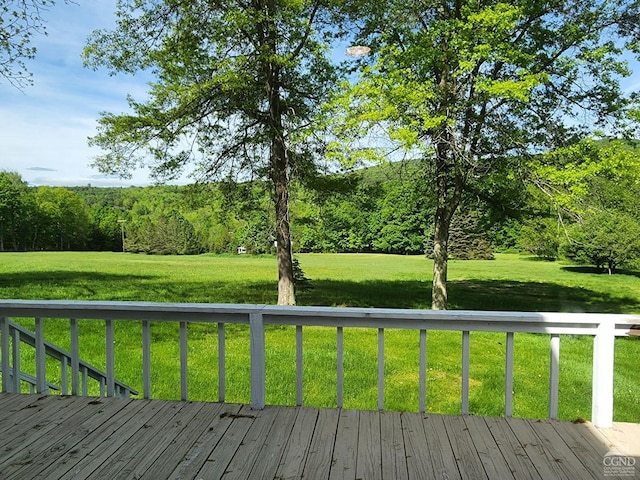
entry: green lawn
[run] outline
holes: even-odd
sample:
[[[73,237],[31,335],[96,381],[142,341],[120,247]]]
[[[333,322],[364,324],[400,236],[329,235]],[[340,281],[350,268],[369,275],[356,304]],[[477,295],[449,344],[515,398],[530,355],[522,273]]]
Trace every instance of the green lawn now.
[[[4,253],[0,254],[0,298],[168,301],[172,302],[273,303],[277,300],[275,258],[268,256],[150,256],[116,253]],[[611,276],[594,273],[590,269],[503,254],[494,261],[451,261],[450,266],[450,308],[460,309],[640,313],[640,275],[632,272]],[[299,305],[429,308],[430,302],[431,261],[420,256],[337,254],[302,254],[298,257],[312,288],[298,292]],[[515,344],[514,414],[525,417],[546,417],[549,355],[548,336],[519,334]],[[504,334],[471,333],[471,412],[480,415],[502,415],[504,406]],[[460,333],[431,331],[428,335],[428,409],[433,412],[460,413]],[[385,354],[385,408],[401,410],[418,409],[418,332],[387,331]],[[377,392],[376,331],[345,329],[345,407],[375,409]],[[565,419],[590,418],[591,372],[591,339],[567,336],[561,342],[560,416]],[[335,407],[336,341],[334,329],[308,329],[304,331],[304,375],[305,405]],[[267,333],[267,402],[277,404],[295,403],[295,330],[288,328],[270,328]],[[189,335],[190,399],[217,400],[217,346],[215,325],[191,325]],[[179,394],[178,326],[159,324],[152,327],[152,378],[154,398],[177,398]],[[640,381],[636,375],[640,344],[639,339],[617,339],[615,420],[640,422]],[[249,397],[247,328],[231,325],[227,327],[227,401],[247,402]],[[116,378],[141,389],[140,325],[116,323]],[[104,369],[104,331],[101,323],[81,321],[81,357]],[[45,330],[48,339],[69,349],[68,321],[46,321]],[[25,325],[33,329],[33,320],[26,319]]]

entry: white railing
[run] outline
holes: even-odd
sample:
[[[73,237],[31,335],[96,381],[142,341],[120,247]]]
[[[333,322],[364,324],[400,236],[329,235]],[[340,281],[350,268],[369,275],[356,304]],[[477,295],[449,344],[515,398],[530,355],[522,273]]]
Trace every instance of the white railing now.
[[[69,395],[68,369],[70,365],[76,365],[71,369],[78,373],[81,380],[81,395],[88,396],[91,378],[99,387],[99,396],[103,397],[106,393],[107,373],[102,371],[59,347],[45,340],[42,335],[38,335],[17,324],[3,318],[0,322],[0,334],[2,338],[2,360],[0,364],[0,372],[7,372],[6,379],[3,374],[3,391],[19,394],[22,390],[22,383],[26,384],[30,392],[47,393],[51,390],[59,391],[63,395]],[[21,365],[21,348],[23,344],[35,351],[36,376],[23,372]],[[46,357],[54,359],[60,365],[60,385],[48,381],[45,371]],[[139,394],[136,390],[115,379],[115,396],[125,398]],[[72,389],[73,396],[80,394],[77,382]],[[9,338],[12,342],[9,350]],[[73,376],[78,380],[78,375]]]
[[[72,393],[78,391],[78,319],[105,320],[105,334],[107,396],[116,395],[114,336],[114,321],[137,321],[142,323],[142,378],[144,398],[151,398],[150,322],[179,322],[181,400],[188,400],[187,331],[188,323],[216,323],[218,335],[218,401],[225,402],[225,325],[229,323],[249,324],[250,340],[251,407],[258,410],[265,406],[266,372],[265,352],[266,346],[265,325],[287,325],[296,327],[296,404],[303,405],[303,327],[332,327],[336,329],[337,355],[337,374],[336,399],[338,408],[342,408],[344,368],[343,329],[349,327],[376,329],[378,333],[378,409],[384,409],[384,345],[386,328],[419,331],[419,410],[426,410],[427,332],[431,330],[460,331],[462,336],[462,365],[461,414],[469,414],[470,331],[505,332],[505,416],[513,416],[514,333],[537,333],[550,335],[549,418],[557,419],[560,347],[560,335],[578,335],[593,336],[592,422],[599,427],[611,427],[613,419],[613,382],[615,337],[631,335],[640,323],[640,317],[631,315],[598,314],[450,311],[315,307],[286,307],[255,305],[179,304],[129,302],[40,301],[0,300],[0,319],[2,371],[8,371],[9,343],[7,334],[9,318],[22,317],[35,318],[37,339],[36,346],[44,342],[42,335],[43,318],[67,318],[70,322],[72,382]],[[36,373],[38,390],[45,389],[46,377],[41,361]],[[2,391],[10,391],[10,377],[2,375]]]

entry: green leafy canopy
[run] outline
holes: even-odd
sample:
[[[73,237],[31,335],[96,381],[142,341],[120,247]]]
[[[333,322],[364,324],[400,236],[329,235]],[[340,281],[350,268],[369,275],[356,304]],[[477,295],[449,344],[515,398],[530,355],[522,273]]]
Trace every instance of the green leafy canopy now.
[[[310,119],[325,97],[335,77],[335,71],[327,57],[327,34],[321,32],[328,15],[325,3],[317,1],[187,2],[149,0],[118,3],[116,30],[93,32],[84,53],[86,65],[95,68],[105,66],[116,72],[150,71],[155,77],[145,101],[128,98],[132,114],[102,114],[98,134],[89,141],[107,152],[94,162],[101,170],[126,176],[136,167],[148,164],[157,178],[169,178],[178,175],[189,162],[196,162],[196,178],[225,177],[234,172],[247,172],[252,176],[262,176],[269,171],[269,151],[274,135],[285,136],[291,169],[305,169],[316,147],[308,127]],[[280,96],[277,107],[282,117],[281,125],[274,121],[266,81],[274,73],[277,83],[272,85]]]

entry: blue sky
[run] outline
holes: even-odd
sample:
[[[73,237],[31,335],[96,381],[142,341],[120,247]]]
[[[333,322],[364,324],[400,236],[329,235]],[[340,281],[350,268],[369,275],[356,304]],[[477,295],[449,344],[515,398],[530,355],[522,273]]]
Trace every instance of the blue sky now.
[[[141,75],[136,76],[126,75],[109,76],[105,70],[96,72],[82,66],[81,53],[87,38],[92,30],[113,27],[116,0],[76,0],[74,4],[66,4],[62,0],[46,14],[48,36],[35,36],[33,42],[38,50],[36,59],[27,63],[35,84],[20,91],[3,80],[0,84],[0,170],[17,171],[29,185],[59,185],[64,186],[83,185],[104,186],[145,185],[151,183],[146,171],[135,171],[131,180],[108,177],[90,167],[91,160],[101,152],[87,146],[87,138],[94,135],[100,112],[122,113],[128,110],[126,99],[127,93],[139,100],[144,99],[149,79]],[[640,90],[640,69],[636,69],[634,75],[624,81],[628,90]]]
[[[125,185],[142,185],[150,183],[145,172],[136,172],[130,181],[106,177],[90,167],[91,159],[101,152],[87,146],[87,138],[95,133],[100,112],[107,111],[117,113],[127,111],[126,95],[131,94],[138,98],[144,98],[148,79],[138,76],[125,75],[111,76],[105,71],[95,71],[82,67],[81,51],[91,30],[111,27],[114,23],[115,0],[76,0],[75,4],[66,4],[60,0],[57,5],[43,15],[47,24],[48,36],[35,36],[32,43],[39,49],[35,60],[26,63],[33,75],[34,85],[18,90],[3,79],[0,88],[0,170],[17,171],[29,185],[87,185],[102,186]]]

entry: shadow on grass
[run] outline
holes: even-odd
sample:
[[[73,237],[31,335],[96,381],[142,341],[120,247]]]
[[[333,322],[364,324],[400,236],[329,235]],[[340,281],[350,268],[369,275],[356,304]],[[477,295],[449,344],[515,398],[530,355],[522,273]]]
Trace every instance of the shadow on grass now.
[[[154,278],[156,277],[148,275],[114,274],[109,274],[93,272],[63,271],[47,271],[43,272],[17,272],[0,274],[0,288],[11,287],[27,287],[36,284],[64,284],[84,282],[107,282],[134,281]]]
[[[595,267],[591,266],[564,266],[560,269],[572,273],[587,274],[608,275],[608,271],[605,269],[599,269]],[[616,269],[613,276],[631,276],[635,277],[640,278],[640,272],[638,271],[622,269]]]
[[[539,311],[622,313],[640,310],[640,302],[636,299],[628,297],[619,297],[579,287],[568,287],[550,283],[479,280],[449,281],[449,308],[462,310]],[[395,281],[343,282],[322,280],[312,282],[313,289],[301,292],[298,296],[299,303],[306,305],[319,305],[427,309],[431,306],[431,285],[425,282]]]
[[[51,272],[23,272],[0,275],[0,298],[138,301],[152,301],[186,303],[214,303],[275,304],[277,300],[277,282],[250,282],[172,281],[162,276],[55,271]],[[471,310],[551,311],[621,313],[640,311],[640,300],[629,297],[616,296],[579,287],[571,287],[539,282],[517,282],[501,280],[464,280],[449,282],[449,308]],[[300,290],[297,295],[299,305],[426,309],[431,305],[431,282],[409,281],[357,281],[311,280],[311,288]]]
[[[584,312],[613,313],[627,313],[640,310],[640,300],[630,297],[614,296],[604,292],[595,291],[581,287],[569,287],[551,283],[535,282],[519,282],[500,280],[466,280],[449,282],[449,301],[451,309],[533,311]]]
[[[147,301],[189,303],[275,303],[277,299],[277,284],[264,282],[259,283],[243,282],[209,282],[205,280],[196,282],[172,281],[161,275],[111,274],[77,271],[48,271],[46,272],[30,272],[8,273],[0,274],[0,298],[28,299],[99,300],[124,301]]]

